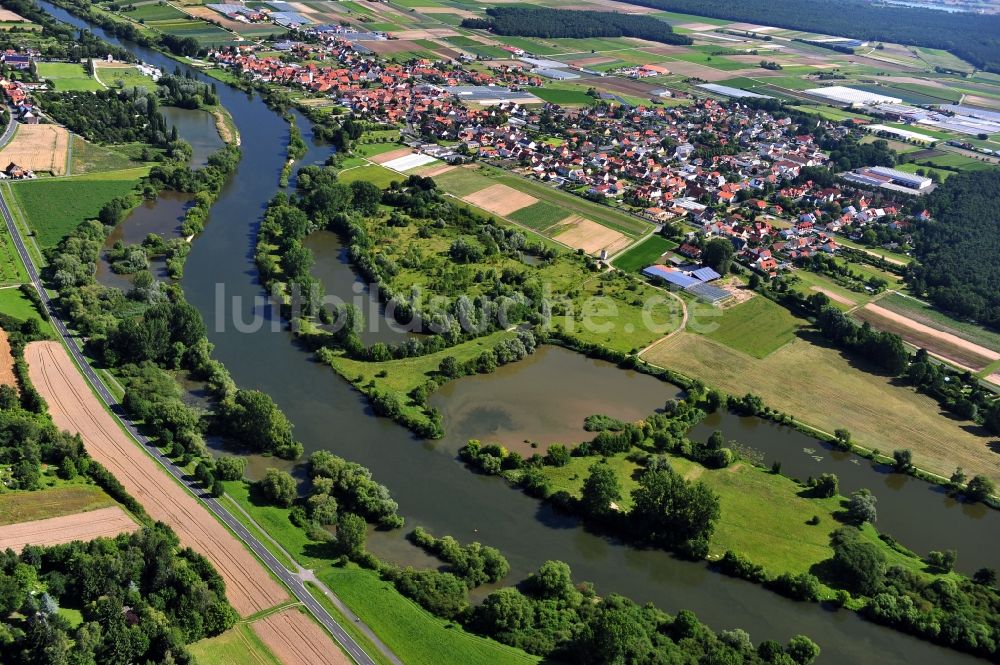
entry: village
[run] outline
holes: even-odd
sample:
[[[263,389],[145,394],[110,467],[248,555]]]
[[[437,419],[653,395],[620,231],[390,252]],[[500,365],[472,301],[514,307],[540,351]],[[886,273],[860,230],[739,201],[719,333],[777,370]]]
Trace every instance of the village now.
[[[326,33],[318,43],[286,42],[278,45],[289,57],[256,54],[257,47],[229,47],[209,53],[211,62],[255,83],[302,89],[328,98],[363,120],[405,128],[402,140],[415,151],[452,164],[476,160],[614,208],[653,223],[658,230],[679,221],[684,242],[676,254],[660,256],[659,263],[683,265],[681,258],[698,259],[697,238],[728,237],[737,251],[736,261],[770,278],[817,254],[835,255],[841,247],[837,237],[860,239],[867,228],[879,224],[904,233],[908,223],[904,206],[872,176],[855,178],[852,186],[823,185],[801,177],[804,168],[829,166],[829,158],[810,134],[797,134],[797,122],[746,103],[698,99],[684,106],[626,105],[601,101],[597,92],[592,106],[573,108],[542,102],[530,93],[542,80],[519,65],[495,61],[472,68],[465,63],[415,59],[403,64],[384,61],[359,51],[340,32]],[[857,131],[853,123],[821,122],[825,136],[842,139]],[[896,192],[919,193],[916,188],[894,187]],[[614,258],[604,250],[593,252],[601,259]]]

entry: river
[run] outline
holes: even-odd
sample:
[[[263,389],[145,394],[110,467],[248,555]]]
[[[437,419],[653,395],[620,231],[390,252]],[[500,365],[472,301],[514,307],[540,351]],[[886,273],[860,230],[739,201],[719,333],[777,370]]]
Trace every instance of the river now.
[[[364,399],[329,369],[313,361],[309,353],[295,345],[272,309],[266,306],[253,261],[254,236],[265,205],[276,190],[287,147],[288,125],[258,99],[220,83],[217,90],[242,135],[243,160],[213,208],[204,233],[194,241],[182,284],[187,299],[203,313],[217,358],[226,364],[239,386],[264,390],[286,411],[307,451],[325,448],[369,467],[376,479],[390,487],[410,528],[421,525],[438,535],[450,534],[463,541],[474,539],[499,547],[511,562],[513,582],[549,559],[563,559],[573,568],[575,580],[592,580],[599,593],[619,592],[641,602],[651,601],[668,612],[688,608],[715,629],[742,627],[756,640],[785,639],[796,633],[806,633],[823,647],[822,663],[922,665],[973,663],[975,659],[864,621],[853,613],[828,611],[818,605],[792,602],[758,586],[710,572],[704,565],[678,561],[661,551],[637,550],[589,533],[573,519],[559,515],[496,479],[472,474],[457,462],[448,443],[419,440],[393,422],[373,417]],[[172,72],[175,62],[157,52],[128,44],[94,27],[93,32],[113,43],[121,44],[149,63]],[[58,18],[81,28],[85,22],[44,1],[38,3]],[[667,385],[649,385],[666,399],[674,393]],[[376,539],[371,549],[382,551]]]

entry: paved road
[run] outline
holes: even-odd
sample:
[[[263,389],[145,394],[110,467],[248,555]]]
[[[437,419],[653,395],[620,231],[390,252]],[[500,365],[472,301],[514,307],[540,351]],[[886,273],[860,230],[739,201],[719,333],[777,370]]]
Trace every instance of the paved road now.
[[[0,210],[33,285],[40,295],[51,317],[52,323],[90,384],[130,435],[173,476],[193,494],[197,497],[251,549],[277,578],[289,588],[295,597],[333,636],[340,645],[358,665],[376,665],[373,661],[355,641],[316,600],[306,588],[302,579],[283,566],[260,541],[256,538],[216,499],[204,493],[200,486],[188,480],[185,473],[151,444],[150,440],[139,432],[129,419],[120,415],[121,408],[117,400],[107,389],[77,347],[73,337],[62,320],[57,317],[49,297],[43,287],[38,272],[32,262],[5,200],[0,191]]]
[[[7,105],[8,117],[8,123],[2,135],[0,135],[0,148],[4,147],[12,139],[18,123],[16,122],[13,110]]]

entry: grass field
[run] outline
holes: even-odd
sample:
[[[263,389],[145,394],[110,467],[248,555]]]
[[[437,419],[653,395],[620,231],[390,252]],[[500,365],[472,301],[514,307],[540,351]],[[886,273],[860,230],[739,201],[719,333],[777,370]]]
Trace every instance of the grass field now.
[[[100,82],[87,73],[82,63],[38,62],[37,66],[39,78],[51,80],[55,91],[69,91],[73,90],[84,91],[94,91],[104,89]]]
[[[134,9],[127,10],[123,12],[128,16],[136,20],[153,21],[175,19],[184,19],[186,14],[172,6],[154,1],[147,3],[134,5]]]
[[[44,322],[38,312],[33,303],[16,288],[4,288],[0,290],[0,312],[6,314],[22,321],[33,318],[39,321],[42,325],[43,329],[47,329],[48,323]]]
[[[944,181],[955,173],[949,170],[935,168],[910,162],[908,163],[900,164],[894,167],[902,172],[913,173],[923,172],[923,174],[929,176],[933,173],[937,175],[940,181]]]
[[[72,138],[71,175],[79,175],[90,173],[108,171],[118,171],[131,168],[137,165],[129,157],[113,149],[91,143],[79,136],[74,134]]]
[[[656,262],[666,252],[677,247],[676,243],[658,235],[653,235],[615,258],[612,263],[615,267],[628,272],[637,271]]]
[[[749,301],[723,309],[721,317],[709,319],[707,323],[713,330],[702,333],[706,337],[756,358],[764,358],[793,339],[795,332],[804,322],[790,314],[787,309],[761,296],[754,295]]]
[[[0,235],[0,286],[17,285],[28,281],[24,266],[18,254],[6,225],[4,225]]]
[[[541,662],[539,658],[502,644],[467,633],[451,623],[433,616],[397,592],[391,583],[383,581],[374,573],[351,564],[345,568],[330,567],[317,575],[378,635],[389,645],[406,665],[440,665],[446,653],[447,661],[469,665],[522,665]]]
[[[109,87],[117,87],[127,89],[135,87],[144,88],[148,90],[155,90],[157,85],[152,78],[144,75],[135,66],[122,66],[117,63],[110,65],[106,63],[95,62],[97,69],[97,75],[103,84]]]
[[[702,336],[683,332],[651,349],[644,357],[647,361],[697,378],[730,394],[741,395],[751,392],[762,397],[765,403],[829,433],[838,428],[847,428],[859,445],[887,452],[902,448],[912,449],[915,464],[948,477],[958,465],[971,475],[982,473],[1000,482],[1000,468],[985,439],[943,414],[935,400],[895,384],[891,378],[877,373],[837,350],[811,341],[819,335],[809,331],[763,359],[755,359]]]
[[[379,165],[373,164],[366,165],[342,171],[338,175],[338,181],[345,183],[350,183],[356,181],[363,181],[370,182],[381,188],[386,188],[392,181],[401,181],[405,180],[405,176]]]
[[[121,171],[53,179],[13,182],[11,188],[41,248],[52,247],[84,220],[95,218],[103,205],[111,199],[132,192],[140,176],[145,174],[149,169],[141,168]]]
[[[924,159],[916,159],[913,163],[924,166],[947,169],[969,170],[974,171],[993,169],[998,168],[995,164],[979,160],[957,153],[948,153]]]
[[[115,501],[98,487],[92,485],[59,483],[56,487],[34,491],[20,491],[0,493],[0,525],[5,525],[69,515],[117,505]]]
[[[248,623],[240,623],[229,630],[215,637],[201,640],[189,645],[188,649],[200,665],[283,665],[279,659],[264,645]]]

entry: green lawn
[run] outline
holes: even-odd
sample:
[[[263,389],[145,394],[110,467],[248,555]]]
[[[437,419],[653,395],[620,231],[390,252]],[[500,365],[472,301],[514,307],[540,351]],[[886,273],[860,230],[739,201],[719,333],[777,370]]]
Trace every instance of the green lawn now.
[[[663,254],[677,246],[677,244],[659,235],[653,235],[615,258],[612,263],[616,267],[622,270],[630,272],[637,271],[656,262]]]
[[[5,525],[85,512],[116,505],[115,501],[97,486],[85,484],[81,481],[72,485],[59,481],[56,487],[33,491],[13,491],[0,493],[0,525]]]
[[[165,3],[156,1],[148,3],[133,5],[135,8],[122,12],[134,20],[151,21],[173,19],[184,19],[187,15],[183,12]]]
[[[911,173],[923,172],[924,175],[930,176],[931,173],[935,173],[942,182],[955,173],[949,170],[930,167],[924,165],[909,162],[893,167],[901,171]]]
[[[62,178],[45,179],[12,183],[11,188],[19,205],[36,237],[38,243],[43,249],[55,246],[61,239],[85,220],[95,218],[103,205],[115,197],[127,194],[134,189],[139,179],[148,169],[143,168],[122,171]]]
[[[3,225],[0,235],[0,286],[7,286],[20,284],[28,281],[26,272],[6,225]]]
[[[4,288],[0,290],[0,312],[23,321],[33,317],[41,323],[43,328],[47,328],[49,324],[43,321],[37,310],[32,302],[20,292],[19,288]]]
[[[918,159],[914,161],[915,164],[937,168],[941,168],[944,170],[951,168],[961,170],[971,170],[975,171],[993,169],[999,168],[995,164],[988,162],[972,158],[962,154],[948,152],[950,153],[924,159]]]
[[[670,59],[683,61],[706,66],[723,71],[729,71],[754,68],[753,64],[731,60],[721,56],[713,56],[709,54],[691,50],[681,53],[671,54]]]
[[[330,567],[317,575],[386,643],[406,665],[438,665],[443,662],[461,663],[465,665],[521,665],[540,662],[540,658],[528,655],[524,652],[466,632],[455,624],[435,617],[398,593],[391,583],[383,581],[374,572],[361,569],[352,564],[344,568]]]
[[[356,181],[363,181],[370,182],[381,188],[386,188],[393,181],[401,181],[405,180],[405,176],[382,166],[375,164],[371,164],[342,171],[338,174],[338,180],[345,183],[350,183]]]
[[[85,64],[78,63],[38,62],[37,66],[39,78],[52,80],[53,89],[60,91],[69,91],[73,90],[86,91],[97,91],[105,87],[85,71]]]
[[[763,358],[784,345],[794,337],[795,330],[803,323],[782,307],[764,297],[755,295],[750,300],[723,310],[721,317],[707,319],[706,325],[716,329],[701,333],[709,338],[756,358]]]
[[[509,218],[514,221],[536,230],[543,230],[562,220],[568,216],[564,209],[544,201],[539,201],[535,203],[510,214]]]
[[[488,177],[482,174],[479,169],[467,168],[457,168],[433,178],[435,182],[446,191],[460,197],[468,195],[496,184]]]
[[[97,75],[106,86],[128,89],[135,87],[144,88],[148,90],[156,90],[157,85],[152,78],[144,75],[135,67],[131,66],[125,67],[116,64],[111,66],[97,62]]]
[[[233,665],[245,663],[256,665],[282,665],[281,661],[269,650],[252,629],[251,624],[240,623],[229,630],[212,638],[204,639],[189,645],[188,649],[200,665]]]

